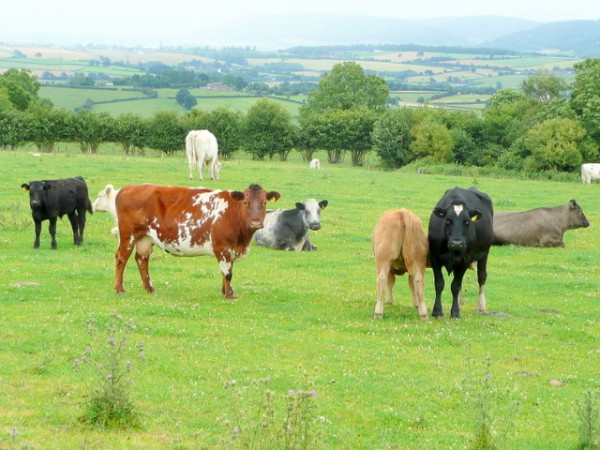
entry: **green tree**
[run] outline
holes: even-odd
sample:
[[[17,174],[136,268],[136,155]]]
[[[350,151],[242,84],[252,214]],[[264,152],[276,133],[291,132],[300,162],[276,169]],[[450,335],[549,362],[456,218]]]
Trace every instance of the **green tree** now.
[[[372,136],[373,148],[378,155],[383,165],[389,168],[397,168],[406,165],[415,159],[415,155],[410,149],[410,145],[413,139],[411,129],[414,124],[416,119],[415,111],[408,108],[389,109],[375,122]]]
[[[443,162],[451,162],[454,157],[452,150],[454,146],[450,132],[445,125],[435,122],[429,121],[425,121],[414,126],[411,131],[414,137],[413,141],[410,145],[410,150],[418,157],[430,157],[436,161]]]
[[[157,111],[151,118],[148,125],[148,130],[147,145],[152,148],[171,154],[184,148],[185,137],[188,131],[183,120],[179,116],[175,111]]]
[[[285,109],[280,104],[268,99],[263,98],[257,101],[247,112],[243,121],[243,146],[252,155],[254,159],[263,160],[267,155],[271,160],[274,155],[278,154],[282,161],[285,161],[293,145],[293,139],[294,131],[289,112]]]
[[[0,108],[0,148],[7,148],[14,149],[26,142],[27,136],[27,125],[26,115],[19,111],[12,109],[4,109]]]
[[[535,75],[529,77],[521,83],[521,88],[527,95],[536,100],[543,103],[547,103],[554,99],[564,97],[568,89],[568,86],[565,80],[555,75],[540,72]]]
[[[148,131],[147,121],[138,115],[129,113],[119,115],[114,121],[108,137],[110,141],[120,143],[124,154],[133,154],[135,149],[143,155]]]
[[[532,127],[524,137],[524,146],[531,156],[525,162],[525,168],[529,170],[548,170],[571,171],[579,167],[582,162],[582,155],[579,147],[587,132],[582,126],[570,119],[556,118],[544,121]]]
[[[483,132],[486,137],[487,144],[496,144],[501,146],[502,148],[507,149],[532,126],[537,122],[536,115],[539,110],[539,102],[528,96],[525,92],[514,89],[504,89],[499,91],[491,97],[489,105],[483,113]]]
[[[576,74],[572,89],[571,106],[587,131],[590,138],[595,142],[596,146],[600,146],[600,58],[594,58],[585,60],[575,64],[574,67]]]
[[[40,85],[36,78],[27,70],[19,70],[12,68],[0,75],[0,90],[7,93],[9,100],[14,108],[23,111],[27,110],[31,105],[37,101]],[[0,96],[2,96],[1,91]]]
[[[238,112],[234,112],[222,106],[211,111],[208,118],[208,128],[217,137],[219,148],[219,154],[221,158],[228,159],[232,157],[234,152],[240,147],[241,137],[242,115]]]
[[[97,113],[87,110],[81,110],[71,116],[72,123],[71,126],[72,133],[71,138],[74,141],[79,143],[81,152],[94,154],[97,153],[100,144],[108,141],[111,132],[114,128],[115,121],[109,113]]]
[[[50,152],[54,151],[56,142],[61,142],[70,141],[72,136],[71,127],[72,120],[71,117],[72,113],[63,109],[52,109],[43,104],[34,104],[27,112],[27,141],[34,142],[40,152]]]
[[[330,109],[348,110],[359,107],[365,107],[369,109],[383,109],[389,97],[389,90],[386,81],[375,75],[366,76],[362,67],[355,62],[344,62],[333,67],[330,73],[322,75],[317,91],[309,93],[306,104],[301,107],[300,114],[320,113]]]

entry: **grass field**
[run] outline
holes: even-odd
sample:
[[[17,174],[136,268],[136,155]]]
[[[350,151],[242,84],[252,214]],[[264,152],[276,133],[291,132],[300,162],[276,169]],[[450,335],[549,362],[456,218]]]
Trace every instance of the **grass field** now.
[[[193,186],[201,183],[187,180],[187,167],[181,154],[170,157],[126,157],[110,152],[84,156],[71,150],[35,158],[26,151],[0,151],[2,202],[0,206],[0,386],[0,448],[124,448],[199,449],[230,448],[235,417],[258,409],[261,403],[234,403],[223,383],[234,379],[241,387],[268,376],[277,401],[310,385],[316,392],[313,430],[320,432],[320,443],[312,448],[343,449],[463,449],[471,446],[486,412],[497,449],[574,449],[578,441],[577,405],[586,392],[600,389],[600,293],[599,184],[582,185],[575,175],[569,183],[483,178],[472,174],[460,177],[378,170],[372,157],[369,166],[329,165],[320,153],[323,169],[313,172],[295,153],[287,163],[251,161],[242,154],[221,170],[221,181],[203,181],[204,186],[241,190],[254,182],[283,195],[272,207],[289,208],[307,198],[328,199],[329,205],[322,213],[322,229],[310,237],[319,251],[308,253],[279,252],[252,245],[249,257],[235,265],[232,284],[239,299],[233,302],[221,298],[218,265],[213,258],[176,258],[155,250],[149,267],[157,292],[151,295],[142,290],[135,263],[130,259],[125,275],[126,296],[113,293],[114,255],[118,241],[109,233],[113,219],[100,212],[88,218],[84,245],[75,248],[66,218],[58,223],[58,250],[51,251],[46,222],[43,227],[41,249],[32,249],[34,232],[23,182],[81,175],[87,180],[92,200],[109,181],[118,187],[132,183],[154,183]],[[410,301],[406,278],[397,280],[395,305],[386,306],[384,320],[374,321],[375,276],[369,236],[378,217],[385,209],[403,207],[413,210],[426,226],[431,209],[447,188],[474,185],[491,196],[498,211],[560,205],[574,198],[581,204],[592,226],[565,234],[565,248],[544,249],[509,247],[492,247],[487,287],[488,309],[505,315],[476,314],[476,276],[468,272],[463,287],[466,301],[460,320],[420,320]],[[91,370],[73,370],[73,362],[90,346],[100,345],[87,334],[90,318],[105,326],[111,314],[119,314],[137,324],[130,342],[145,341],[145,359],[132,362],[131,395],[141,419],[139,428],[101,431],[79,422],[90,388],[99,384]],[[426,301],[429,312],[433,305],[433,276],[426,272]],[[449,284],[447,279],[443,308],[449,318]],[[276,403],[275,415],[285,415],[285,404]],[[239,427],[238,442],[247,436],[248,428]]]

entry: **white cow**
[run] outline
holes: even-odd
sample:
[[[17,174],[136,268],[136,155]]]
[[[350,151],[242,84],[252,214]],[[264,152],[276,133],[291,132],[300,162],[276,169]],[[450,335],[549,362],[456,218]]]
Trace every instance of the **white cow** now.
[[[92,210],[95,212],[108,212],[113,218],[115,222],[115,227],[112,228],[111,233],[115,235],[119,233],[118,224],[118,220],[116,212],[116,199],[119,189],[115,189],[112,184],[107,184],[105,188],[100,191],[96,199],[92,205]]]
[[[583,184],[591,184],[592,180],[596,180],[600,179],[600,163],[589,163],[581,165],[581,176]]]
[[[207,162],[210,168],[211,179],[218,180],[220,170],[223,164],[218,161],[218,145],[216,137],[209,130],[191,130],[186,137],[186,152],[189,168],[189,180],[193,179],[193,169],[196,164],[197,166],[200,180],[203,180],[203,171],[204,163]]]
[[[320,169],[320,160],[318,159],[312,159],[310,163],[309,169],[314,169],[316,170]]]

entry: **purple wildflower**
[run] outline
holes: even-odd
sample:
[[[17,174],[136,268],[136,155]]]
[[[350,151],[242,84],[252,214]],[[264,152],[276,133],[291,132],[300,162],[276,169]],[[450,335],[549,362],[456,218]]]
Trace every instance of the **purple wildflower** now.
[[[238,427],[234,427],[233,431],[232,429],[232,434],[235,436],[237,436],[239,432],[239,431]]]

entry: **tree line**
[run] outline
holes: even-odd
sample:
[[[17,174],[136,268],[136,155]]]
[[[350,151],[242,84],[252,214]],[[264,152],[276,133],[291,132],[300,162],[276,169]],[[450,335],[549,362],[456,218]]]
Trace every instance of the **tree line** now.
[[[119,143],[126,154],[150,148],[170,153],[184,150],[184,137],[189,130],[207,128],[217,136],[223,158],[230,158],[238,151],[246,151],[259,160],[276,157],[285,161],[291,151],[299,151],[305,160],[310,160],[316,151],[326,151],[329,163],[339,163],[349,154],[353,165],[361,165],[370,152],[376,153],[383,166],[390,169],[402,167],[415,161],[497,167],[517,171],[574,171],[584,162],[597,162],[600,156],[600,59],[587,59],[575,65],[576,76],[571,85],[551,74],[540,73],[530,77],[517,89],[502,89],[492,97],[487,108],[481,113],[431,108],[425,105],[417,109],[390,107],[388,86],[384,79],[372,74],[367,75],[359,64],[351,62],[341,63],[322,76],[317,89],[310,93],[297,118],[293,118],[280,104],[267,98],[260,99],[244,114],[221,108],[211,111],[194,109],[185,113],[158,111],[148,119],[131,113],[118,116],[86,110],[75,112],[52,108],[50,101],[38,98],[39,83],[28,72],[11,69],[0,77],[0,147],[14,148],[29,142],[35,143],[41,151],[53,151],[57,142],[77,142],[83,152],[95,153],[103,142]]]

